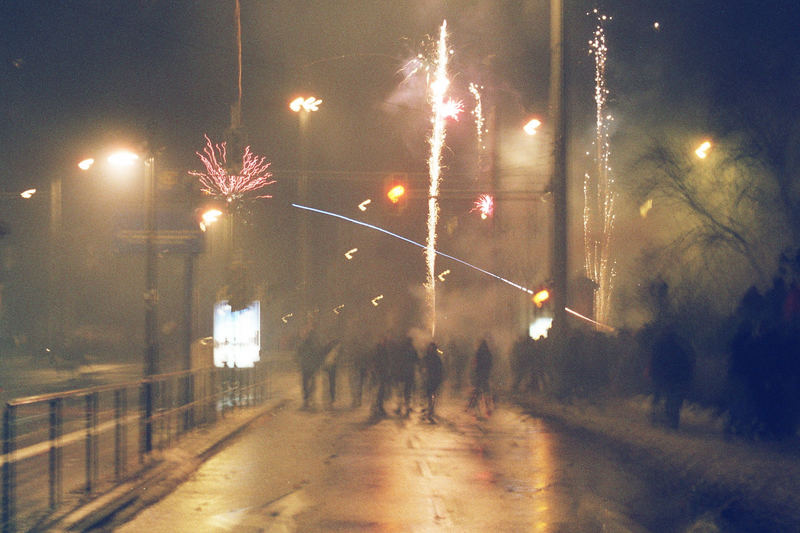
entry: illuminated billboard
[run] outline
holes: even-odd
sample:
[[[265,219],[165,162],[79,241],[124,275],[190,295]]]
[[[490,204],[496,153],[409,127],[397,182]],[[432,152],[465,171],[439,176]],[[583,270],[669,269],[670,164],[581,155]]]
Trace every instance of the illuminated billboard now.
[[[213,353],[214,365],[218,367],[227,366],[231,368],[236,367],[240,368],[253,367],[255,363],[260,360],[260,301],[251,302],[249,307],[234,312],[226,300],[216,303],[214,307],[213,332],[214,346]]]

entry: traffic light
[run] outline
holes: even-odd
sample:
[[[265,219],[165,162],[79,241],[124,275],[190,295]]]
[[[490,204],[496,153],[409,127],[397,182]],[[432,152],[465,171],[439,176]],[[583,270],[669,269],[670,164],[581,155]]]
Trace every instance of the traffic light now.
[[[532,297],[532,301],[538,308],[542,308],[545,303],[549,300],[550,294],[549,290],[545,288],[541,288],[541,289],[534,293]]]
[[[407,174],[403,173],[395,173],[388,176],[384,183],[384,193],[389,210],[392,214],[400,214],[405,208],[409,191]]]

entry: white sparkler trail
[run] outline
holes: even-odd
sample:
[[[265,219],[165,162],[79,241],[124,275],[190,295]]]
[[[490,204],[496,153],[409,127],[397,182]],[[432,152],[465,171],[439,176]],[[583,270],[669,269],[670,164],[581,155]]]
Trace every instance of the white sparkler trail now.
[[[484,125],[485,121],[482,110],[482,106],[481,95],[479,91],[479,86],[474,83],[469,83],[469,89],[475,100],[475,106],[472,112],[475,119],[476,133],[476,138],[479,157],[485,151],[485,147],[483,144],[483,139]]]
[[[595,60],[595,88],[594,95],[596,116],[595,159],[594,181],[590,174],[586,173],[584,179],[584,218],[585,268],[588,277],[596,283],[597,287],[595,294],[595,317],[601,321],[606,320],[609,314],[616,264],[610,253],[611,239],[615,218],[614,204],[616,195],[613,189],[614,181],[609,162],[610,154],[609,123],[612,118],[606,111],[606,104],[608,93],[605,73],[607,50],[604,24],[611,18],[601,14],[596,8],[593,12],[597,20],[594,38],[588,43]]]
[[[430,314],[431,336],[435,334],[436,316],[435,285],[436,230],[439,210],[438,201],[439,188],[441,177],[441,155],[445,137],[445,126],[446,112],[444,99],[449,83],[447,75],[447,65],[448,53],[446,39],[446,21],[443,21],[440,31],[437,53],[436,69],[433,81],[430,85],[430,97],[433,114],[433,130],[430,140],[431,152],[428,164],[430,179],[428,206],[427,244],[425,253],[428,273],[425,285]]]
[[[375,225],[361,221],[339,214],[324,210],[292,203],[293,207],[337,218],[371,229],[378,231],[423,249],[428,249],[427,246],[415,241]],[[456,257],[434,249],[433,252],[437,254],[503,282],[530,295],[534,294],[533,290],[516,283],[503,277],[474,265]],[[576,317],[609,330],[614,331],[612,327],[593,320],[565,306],[565,310]],[[377,306],[377,300],[382,299],[383,294],[373,299],[372,304]]]

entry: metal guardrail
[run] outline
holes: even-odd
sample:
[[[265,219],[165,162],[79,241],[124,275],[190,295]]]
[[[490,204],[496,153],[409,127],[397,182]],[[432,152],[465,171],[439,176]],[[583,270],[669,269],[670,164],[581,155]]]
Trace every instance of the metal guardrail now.
[[[201,425],[213,423],[231,409],[261,403],[267,398],[266,370],[263,365],[252,368],[209,368],[156,375],[136,382],[94,387],[14,399],[6,402],[3,418],[2,448],[2,533],[33,529],[66,505],[66,499],[79,505],[102,489],[109,488],[148,467],[153,449],[167,449],[183,434]],[[138,404],[133,411],[128,408],[132,398]],[[146,402],[152,402],[151,409],[146,410]],[[128,451],[133,448],[139,449],[135,455]]]

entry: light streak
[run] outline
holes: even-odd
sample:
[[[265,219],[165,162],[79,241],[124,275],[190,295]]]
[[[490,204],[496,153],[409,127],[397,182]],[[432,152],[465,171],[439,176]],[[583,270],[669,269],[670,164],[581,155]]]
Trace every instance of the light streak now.
[[[610,332],[615,331],[615,328],[606,324],[597,321],[583,315],[572,309],[565,307],[565,311],[571,314],[576,317],[595,325]]]
[[[433,113],[432,123],[433,127],[429,142],[431,147],[430,157],[428,163],[430,180],[428,206],[427,237],[425,251],[427,270],[427,279],[425,285],[428,304],[431,331],[431,335],[435,335],[436,315],[435,284],[436,232],[439,210],[438,199],[441,176],[441,156],[445,138],[445,94],[450,83],[447,74],[447,63],[448,59],[446,21],[443,20],[438,41],[436,66],[433,82],[429,84],[430,93],[429,97]]]
[[[350,260],[353,258],[353,254],[358,251],[358,248],[353,248],[344,254],[347,259]]]
[[[698,158],[702,159],[706,158],[711,147],[710,141],[703,141],[699,147],[694,151]]]
[[[337,218],[381,232],[428,251],[428,246],[387,230],[381,227],[361,221],[350,218],[339,214],[319,209],[292,203],[293,207],[318,213]],[[452,260],[503,282],[532,295],[534,291],[498,275],[469,263],[456,257],[434,249],[433,253]]]
[[[343,220],[375,230],[403,241],[423,249],[427,249],[427,246],[375,225],[356,220],[339,214],[319,209],[292,203],[293,207],[329,216]],[[453,256],[440,251],[434,250],[435,253],[503,282],[530,295],[535,295],[534,291],[521,285]],[[565,310],[577,317],[597,325],[614,330],[611,327],[588,318],[570,309],[565,307]],[[383,299],[382,293],[371,300],[372,304],[377,307],[379,301]]]
[[[447,269],[443,271],[437,276],[440,282],[444,282],[445,280],[445,276],[446,276],[451,273],[449,269]]]
[[[266,186],[275,183],[271,178],[272,174],[267,170],[271,163],[266,161],[264,157],[257,156],[252,153],[249,146],[245,148],[242,158],[241,170],[237,173],[230,173],[227,166],[226,142],[215,144],[205,135],[206,145],[202,153],[196,152],[205,167],[205,171],[189,171],[189,174],[199,178],[202,192],[217,198],[222,198],[229,202],[244,200],[248,196]],[[253,198],[271,198],[271,195],[257,195]]]
[[[366,199],[358,205],[358,209],[362,211],[362,212],[366,211],[367,207],[365,207],[371,203],[371,199]]]
[[[479,153],[486,149],[483,145],[483,137],[485,120],[482,111],[482,106],[481,95],[479,89],[483,89],[474,83],[469,83],[469,90],[475,100],[475,106],[473,109],[472,113],[475,119],[476,133],[476,137]]]
[[[338,315],[345,306],[346,305],[342,304],[338,306],[337,305],[334,309],[333,307],[333,312]]]
[[[595,61],[595,85],[594,90],[595,112],[595,138],[594,175],[587,172],[584,177],[584,214],[583,214],[586,274],[597,286],[594,296],[595,317],[599,320],[606,320],[610,312],[611,297],[616,273],[616,261],[611,255],[611,245],[615,219],[616,194],[614,190],[614,179],[609,163],[610,157],[609,124],[612,118],[606,110],[606,104],[609,91],[606,84],[606,72],[607,50],[604,24],[612,18],[601,14],[596,8],[593,12],[596,19],[596,26],[592,40],[588,42]]]
[[[281,317],[281,319],[284,324],[288,323],[288,319],[289,319],[293,317],[293,313],[289,313]]]
[[[30,199],[37,191],[38,190],[34,188],[30,188],[20,193],[20,196],[25,199]]]
[[[85,171],[86,170],[90,169],[93,165],[95,161],[93,158],[88,158],[83,160],[78,163],[78,168]]]
[[[478,211],[482,219],[484,220],[493,215],[494,205],[494,200],[492,196],[488,194],[483,194],[475,201],[473,209],[469,212]]]

